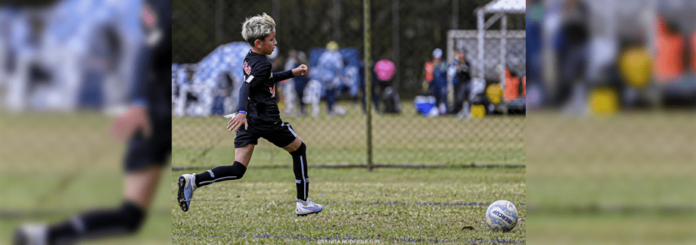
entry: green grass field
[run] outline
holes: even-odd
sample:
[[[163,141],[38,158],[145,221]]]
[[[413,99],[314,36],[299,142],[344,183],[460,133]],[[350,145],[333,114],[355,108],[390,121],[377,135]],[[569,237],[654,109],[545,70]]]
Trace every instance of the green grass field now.
[[[19,226],[26,223],[49,223],[58,222],[90,209],[112,207],[116,207],[122,203],[123,176],[122,157],[125,144],[116,141],[109,136],[108,131],[112,119],[96,113],[82,113],[69,115],[53,114],[38,114],[8,115],[0,112],[0,138],[4,144],[0,148],[2,159],[0,165],[0,232],[0,244],[10,244],[14,230]],[[168,191],[170,170],[165,168],[158,191],[151,207],[148,219],[136,236],[97,241],[90,241],[85,244],[171,244],[171,218],[170,211],[173,204],[170,200]]]
[[[696,142],[695,117],[691,111],[678,112],[640,111],[624,113],[611,117],[567,118],[551,112],[533,112],[528,115],[526,137],[529,216],[527,241],[531,244],[695,244],[694,220],[696,220],[696,193],[693,188],[696,184],[695,152],[693,147]]]
[[[294,216],[295,187],[291,168],[252,168],[242,180],[211,185],[197,192],[193,208],[187,213],[181,212],[176,202],[176,177],[184,172],[164,171],[160,189],[169,187],[170,191],[158,192],[145,225],[137,236],[89,242],[88,244],[169,244],[290,243],[302,244],[328,237],[352,237],[356,243],[368,239],[388,244],[407,241],[460,243],[501,241],[524,242],[526,225],[525,168],[466,169],[460,168],[434,169],[378,169],[371,173],[361,169],[310,169],[311,177],[310,196],[326,208],[321,214],[302,218]],[[92,112],[69,115],[51,114],[0,115],[3,123],[0,136],[6,143],[0,149],[4,159],[0,167],[0,186],[7,187],[0,190],[0,244],[8,244],[14,229],[22,223],[56,222],[91,208],[117,206],[121,201],[123,144],[110,138],[108,131],[112,119]],[[402,163],[459,165],[464,164],[525,164],[523,138],[524,117],[496,117],[467,121],[458,121],[452,117],[428,119],[417,116],[409,104],[405,104],[402,116],[374,115],[374,163]],[[307,144],[310,164],[340,164],[365,163],[365,120],[358,107],[344,104],[350,110],[346,117],[286,118]],[[234,157],[233,134],[223,130],[227,120],[221,118],[174,118],[172,166],[211,166],[231,163]],[[514,231],[507,233],[491,232],[484,224],[485,204],[500,199],[507,199],[518,205],[520,221]],[[290,155],[261,139],[252,159],[251,165],[292,166]],[[195,158],[210,146],[215,146],[200,158]],[[466,226],[473,226],[475,230],[461,230]]]
[[[348,242],[362,242],[368,244],[414,242],[424,244],[443,242],[454,244],[504,242],[524,243],[526,226],[525,185],[525,168],[468,169],[458,168],[436,169],[378,169],[370,173],[364,169],[334,169],[310,168],[310,197],[326,207],[321,214],[298,218],[294,213],[295,184],[292,168],[253,168],[253,166],[292,166],[292,160],[288,153],[260,138],[250,164],[251,168],[242,180],[219,183],[205,187],[196,192],[192,208],[185,214],[176,206],[172,208],[172,231],[174,244],[224,244],[235,243],[304,244],[312,242],[336,242],[337,237]],[[409,102],[403,104],[404,113],[397,115],[373,115],[373,162],[380,164],[443,164],[453,166],[468,164],[524,164],[524,117],[493,117],[460,121],[452,116],[425,118],[416,114],[414,106]],[[338,164],[364,164],[366,160],[366,121],[358,106],[343,102],[348,111],[345,116],[330,118],[323,114],[316,118],[309,116],[300,118],[282,117],[284,121],[289,122],[308,147],[307,156],[310,165]],[[225,130],[228,120],[221,117],[205,118],[173,118],[173,150],[172,165],[180,167],[199,167],[231,164],[234,160],[234,134]],[[484,220],[487,204],[500,199],[507,199],[518,205],[520,223],[511,233],[491,232]],[[172,202],[176,202],[176,177],[186,172],[174,171],[171,178]],[[472,226],[475,230],[462,230],[466,226]]]
[[[525,243],[526,207],[525,168],[507,169],[503,168],[485,169],[378,169],[372,172],[361,169],[328,169],[310,168],[310,198],[325,206],[321,213],[304,217],[297,217],[294,212],[296,192],[292,170],[279,168],[272,169],[250,168],[243,179],[218,183],[198,189],[195,193],[191,209],[185,213],[176,206],[172,207],[172,235],[174,244],[225,244],[254,243],[277,244],[301,244],[341,240],[371,244],[387,244],[407,242],[422,244],[441,242],[456,244],[481,242],[486,243],[506,241],[516,243]],[[519,222],[513,232],[492,232],[486,225],[484,219],[487,206],[478,203],[489,203],[501,199],[509,200],[517,205]],[[176,171],[171,174],[171,202],[176,203],[177,186],[174,180],[184,172]],[[475,230],[463,230],[464,226],[472,226]]]
[[[446,164],[450,165],[477,164],[524,164],[526,160],[524,145],[524,117],[515,117],[490,116],[482,119],[458,120],[453,116],[446,116],[435,118],[427,118],[416,114],[414,105],[410,102],[403,102],[401,115],[373,115],[373,162],[381,164]],[[281,116],[284,121],[289,122],[297,133],[307,145],[310,164],[364,164],[366,160],[366,116],[362,114],[360,107],[349,102],[341,102],[349,110],[345,116],[329,118],[323,112],[317,119],[309,116],[298,118]],[[173,166],[212,166],[234,162],[234,140],[235,134],[226,130],[228,120],[219,116],[207,118],[173,118]],[[252,159],[252,164],[263,165],[290,165],[291,159],[287,153],[261,138]],[[322,112],[327,111],[322,106]]]

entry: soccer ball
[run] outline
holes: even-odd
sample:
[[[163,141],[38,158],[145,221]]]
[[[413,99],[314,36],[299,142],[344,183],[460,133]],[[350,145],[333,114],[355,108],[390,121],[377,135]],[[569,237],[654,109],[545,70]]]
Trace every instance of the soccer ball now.
[[[509,231],[513,229],[516,225],[518,220],[516,208],[514,204],[509,201],[505,200],[498,200],[489,206],[486,212],[486,222],[490,229],[494,231]]]

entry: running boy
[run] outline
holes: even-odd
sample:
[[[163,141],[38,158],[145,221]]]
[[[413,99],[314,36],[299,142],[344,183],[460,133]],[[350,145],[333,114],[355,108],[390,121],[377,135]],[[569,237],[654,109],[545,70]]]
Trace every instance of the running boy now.
[[[307,74],[308,68],[304,64],[294,69],[282,72],[271,73],[271,63],[267,61],[265,55],[271,54],[277,45],[275,25],[273,18],[264,13],[247,19],[243,24],[242,31],[243,38],[252,46],[243,63],[244,76],[245,80],[240,89],[238,111],[228,123],[227,129],[236,132],[235,145],[235,162],[231,165],[219,166],[198,174],[183,174],[178,179],[178,201],[181,208],[185,213],[190,207],[190,202],[196,189],[220,181],[241,179],[246,171],[255,146],[261,137],[289,152],[292,157],[297,190],[296,215],[303,216],[322,211],[322,205],[314,203],[308,196],[308,184],[306,146],[296,134],[288,123],[282,122],[276,100],[276,94],[275,83],[294,77]]]

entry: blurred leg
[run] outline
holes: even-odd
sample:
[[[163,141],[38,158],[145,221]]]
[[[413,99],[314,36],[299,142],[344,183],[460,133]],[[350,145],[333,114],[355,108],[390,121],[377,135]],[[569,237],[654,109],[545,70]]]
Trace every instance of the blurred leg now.
[[[124,194],[125,200],[136,204],[145,210],[148,209],[160,178],[162,170],[162,167],[157,166],[135,172],[126,174],[124,186]]]
[[[336,99],[336,93],[335,88],[327,88],[326,93],[326,97],[328,109],[328,113],[331,114],[333,113],[333,107],[335,103]]]
[[[48,229],[48,235],[47,237],[49,244],[64,243],[69,243],[87,239],[101,238],[118,235],[132,234],[138,231],[144,221],[154,193],[156,189],[161,173],[163,167],[157,166],[129,173],[125,176],[124,191],[124,201],[120,207],[109,209],[93,210],[51,226]]]

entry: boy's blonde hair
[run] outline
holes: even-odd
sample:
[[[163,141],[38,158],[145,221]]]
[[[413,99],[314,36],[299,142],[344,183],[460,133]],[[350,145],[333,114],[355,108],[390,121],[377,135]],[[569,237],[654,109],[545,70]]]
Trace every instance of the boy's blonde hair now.
[[[265,13],[248,18],[247,18],[243,24],[242,31],[241,33],[246,42],[253,46],[256,39],[264,40],[269,35],[276,25],[274,19],[270,16]]]

